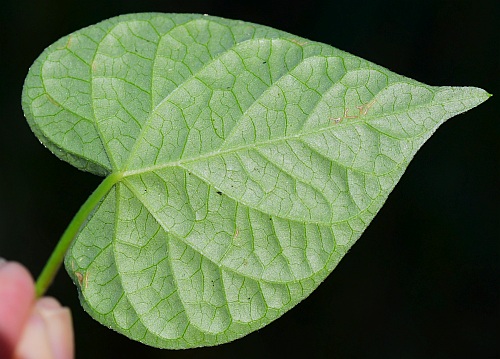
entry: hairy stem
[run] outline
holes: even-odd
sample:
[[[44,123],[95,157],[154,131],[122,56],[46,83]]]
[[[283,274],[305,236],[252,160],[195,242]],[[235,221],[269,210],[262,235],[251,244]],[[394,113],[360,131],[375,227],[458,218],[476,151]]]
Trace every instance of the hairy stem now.
[[[89,216],[96,206],[104,197],[109,191],[122,177],[122,173],[113,173],[106,177],[103,181],[96,189],[81,207],[64,232],[47,262],[37,280],[35,286],[37,298],[43,296],[52,282],[63,262],[65,255],[73,240]]]

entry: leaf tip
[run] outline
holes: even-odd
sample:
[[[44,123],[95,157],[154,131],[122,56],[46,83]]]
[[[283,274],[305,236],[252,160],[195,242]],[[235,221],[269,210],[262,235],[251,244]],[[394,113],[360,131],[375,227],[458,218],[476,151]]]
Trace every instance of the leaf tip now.
[[[471,97],[475,97],[481,103],[485,101],[491,97],[492,95],[483,89],[476,87],[469,87],[467,88],[468,90],[469,88]]]

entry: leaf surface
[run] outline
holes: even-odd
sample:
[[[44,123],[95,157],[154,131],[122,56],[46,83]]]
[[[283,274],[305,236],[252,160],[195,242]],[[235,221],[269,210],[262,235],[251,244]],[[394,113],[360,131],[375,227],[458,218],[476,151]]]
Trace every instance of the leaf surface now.
[[[36,60],[27,77],[23,95],[24,112],[34,133],[54,154],[80,169],[104,176],[114,174],[117,180],[82,227],[66,257],[66,267],[78,288],[82,305],[96,320],[132,338],[156,347],[183,348],[224,343],[247,334],[271,322],[309,295],[328,275],[373,219],[418,149],[442,122],[485,101],[489,95],[481,89],[462,87],[430,87],[334,48],[264,26],[207,16],[151,13],[116,17],[78,31],[54,43]]]

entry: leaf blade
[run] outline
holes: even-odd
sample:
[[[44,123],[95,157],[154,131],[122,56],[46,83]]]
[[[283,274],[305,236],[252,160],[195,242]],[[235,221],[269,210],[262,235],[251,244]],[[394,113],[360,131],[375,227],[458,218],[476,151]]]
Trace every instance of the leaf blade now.
[[[340,50],[259,25],[199,15],[159,14],[135,14],[114,18],[72,34],[49,47],[30,70],[23,94],[23,106],[32,130],[55,154],[81,169],[104,175],[119,172],[121,178],[82,228],[66,258],[66,268],[78,287],[83,307],[97,320],[132,338],[157,347],[180,348],[219,344],[238,338],[271,322],[302,300],[324,280],[378,212],[420,146],[448,118],[478,105],[489,97],[482,89],[467,88],[431,87],[403,77]]]

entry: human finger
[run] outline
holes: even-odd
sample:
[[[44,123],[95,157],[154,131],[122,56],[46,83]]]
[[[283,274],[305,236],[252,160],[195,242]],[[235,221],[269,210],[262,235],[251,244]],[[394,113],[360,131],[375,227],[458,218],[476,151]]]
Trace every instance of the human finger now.
[[[70,309],[61,307],[58,301],[53,298],[46,297],[37,301],[34,307],[14,355],[14,359],[72,359],[74,355],[73,336]]]
[[[73,358],[74,354],[74,337],[71,313],[68,307],[62,307],[56,299],[51,297],[44,297],[37,301],[35,308],[42,316],[46,323],[48,339],[53,352],[55,359],[66,359]]]
[[[31,312],[35,297],[34,283],[32,278],[27,269],[18,263],[2,260],[0,264],[0,358],[10,358],[20,338],[27,320]]]

